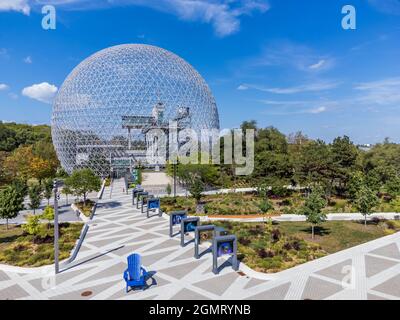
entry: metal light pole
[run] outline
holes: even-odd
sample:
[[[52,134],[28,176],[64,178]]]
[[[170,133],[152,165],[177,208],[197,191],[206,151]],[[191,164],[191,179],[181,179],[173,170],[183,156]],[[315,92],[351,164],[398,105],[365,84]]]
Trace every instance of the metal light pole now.
[[[59,233],[58,212],[58,181],[54,179],[54,190],[53,188],[54,194],[54,252],[55,270],[55,274],[59,274]]]
[[[177,165],[177,164],[175,161],[173,166],[174,174],[174,198],[176,198],[176,174],[177,168],[176,169]]]

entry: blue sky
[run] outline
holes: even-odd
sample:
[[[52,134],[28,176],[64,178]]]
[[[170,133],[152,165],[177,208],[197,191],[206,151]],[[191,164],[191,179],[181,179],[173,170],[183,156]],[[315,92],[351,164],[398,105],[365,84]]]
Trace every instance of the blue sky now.
[[[321,138],[328,141],[339,135],[349,135],[356,143],[376,143],[387,137],[396,142],[400,142],[400,0],[332,0],[328,1],[312,0],[110,0],[89,1],[82,0],[0,0],[0,120],[37,124],[50,122],[52,99],[65,78],[79,62],[99,50],[109,46],[125,43],[144,43],[163,47],[181,56],[196,68],[208,82],[216,99],[223,128],[237,127],[243,120],[255,119],[262,126],[273,125],[285,133],[302,131],[313,138]],[[41,8],[46,2],[55,5],[57,12],[57,30],[43,30]],[[357,11],[357,30],[343,30],[341,26],[341,8],[351,3]]]

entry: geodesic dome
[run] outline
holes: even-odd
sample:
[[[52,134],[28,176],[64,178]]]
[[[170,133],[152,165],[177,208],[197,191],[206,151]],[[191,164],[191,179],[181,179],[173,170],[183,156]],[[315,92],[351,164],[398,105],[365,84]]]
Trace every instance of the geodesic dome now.
[[[149,122],[154,116],[155,106],[161,106],[161,114],[163,123],[176,119],[179,112],[186,109],[189,114],[184,125],[196,130],[207,129],[219,129],[219,120],[217,107],[210,89],[199,73],[183,59],[168,51],[157,47],[146,45],[129,44],[111,47],[100,51],[91,56],[78,65],[65,80],[54,101],[52,119],[52,135],[55,148],[62,166],[69,173],[80,167],[89,167],[100,175],[107,175],[115,159],[129,159],[133,151],[127,148],[136,149],[142,144],[141,137],[144,133],[132,124],[132,133],[124,122]]]

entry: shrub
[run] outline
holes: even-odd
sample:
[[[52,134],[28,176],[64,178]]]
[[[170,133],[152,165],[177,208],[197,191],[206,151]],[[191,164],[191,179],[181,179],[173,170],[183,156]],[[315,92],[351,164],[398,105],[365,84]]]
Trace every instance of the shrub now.
[[[23,231],[27,234],[35,236],[38,236],[40,232],[41,227],[40,222],[40,216],[36,215],[28,215],[26,219],[27,220],[26,224],[22,225],[21,227]]]
[[[246,246],[248,246],[251,242],[251,240],[247,238],[243,237],[239,237],[238,242],[243,245]]]
[[[290,190],[286,187],[282,185],[274,185],[273,187],[272,185],[271,191],[272,195],[279,197],[285,197],[290,195],[291,194],[291,190]]]
[[[272,242],[278,242],[280,240],[281,234],[280,230],[278,229],[273,229],[271,232],[271,238]]]
[[[289,199],[284,199],[280,204],[280,205],[285,206],[292,206],[292,201]]]
[[[275,252],[273,250],[269,249],[265,250],[264,248],[260,249],[259,249],[257,253],[259,257],[263,259],[266,258],[273,258],[275,256]]]
[[[261,212],[265,214],[266,213],[272,209],[273,209],[273,207],[272,203],[268,200],[262,200],[258,205],[258,206],[261,211]]]

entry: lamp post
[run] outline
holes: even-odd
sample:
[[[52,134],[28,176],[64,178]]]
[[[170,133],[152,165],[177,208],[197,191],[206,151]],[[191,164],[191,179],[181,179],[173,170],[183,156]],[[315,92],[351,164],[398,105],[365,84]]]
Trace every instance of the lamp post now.
[[[58,181],[54,179],[54,185],[53,183],[54,189],[53,188],[54,194],[54,252],[55,270],[55,274],[59,274],[59,233],[58,212]]]
[[[176,198],[176,178],[177,164],[175,161],[173,165],[174,182],[174,198]]]

